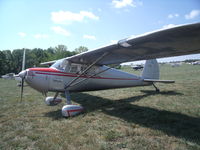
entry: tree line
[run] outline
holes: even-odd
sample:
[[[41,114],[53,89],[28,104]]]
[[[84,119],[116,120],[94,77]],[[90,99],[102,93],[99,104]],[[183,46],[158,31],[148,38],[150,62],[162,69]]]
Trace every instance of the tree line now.
[[[26,54],[25,67],[28,68],[34,67],[36,66],[40,66],[40,63],[48,61],[55,60],[67,57],[69,57],[76,54],[87,51],[88,49],[87,47],[81,46],[77,48],[73,51],[69,51],[66,45],[59,45],[55,47],[51,47],[47,49],[36,48],[32,49],[24,49],[26,50]],[[16,49],[12,51],[10,50],[1,50],[0,53],[0,76],[11,72],[16,74],[20,72],[22,69],[22,65],[24,48],[22,49]]]

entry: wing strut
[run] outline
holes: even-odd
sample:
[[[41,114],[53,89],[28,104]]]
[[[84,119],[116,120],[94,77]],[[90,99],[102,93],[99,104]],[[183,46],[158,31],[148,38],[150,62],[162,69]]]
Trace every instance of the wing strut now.
[[[65,89],[65,90],[69,87],[78,79],[87,71],[92,67],[98,62],[102,59],[107,55],[108,55],[108,52],[106,52],[97,59],[90,65],[79,75],[66,85],[64,89]]]

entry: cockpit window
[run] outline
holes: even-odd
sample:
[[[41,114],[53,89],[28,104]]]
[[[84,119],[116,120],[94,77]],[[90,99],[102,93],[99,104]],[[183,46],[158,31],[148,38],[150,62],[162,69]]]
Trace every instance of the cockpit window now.
[[[69,62],[67,60],[63,59],[56,61],[56,63],[55,63],[50,67],[55,68],[62,71],[69,71]]]
[[[85,71],[88,66],[84,64],[79,64],[71,63],[65,59],[61,59],[61,60],[56,61],[56,63],[55,63],[50,67],[55,68],[61,71],[66,72],[74,73],[79,74],[83,73],[89,75],[93,75],[97,73],[98,71],[98,67],[94,66],[90,68],[90,69],[85,72],[83,71]]]

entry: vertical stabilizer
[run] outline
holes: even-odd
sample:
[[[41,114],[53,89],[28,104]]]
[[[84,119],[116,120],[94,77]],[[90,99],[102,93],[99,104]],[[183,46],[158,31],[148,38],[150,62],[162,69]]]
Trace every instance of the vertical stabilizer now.
[[[142,78],[145,79],[159,79],[159,65],[156,59],[152,59],[150,60],[146,60],[142,74]]]

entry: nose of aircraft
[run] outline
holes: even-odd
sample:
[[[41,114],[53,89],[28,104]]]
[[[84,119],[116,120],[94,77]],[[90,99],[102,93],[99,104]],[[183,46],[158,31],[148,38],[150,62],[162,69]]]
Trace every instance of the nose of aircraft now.
[[[19,77],[24,78],[25,78],[25,77],[27,73],[27,72],[28,71],[24,70],[19,73]]]

